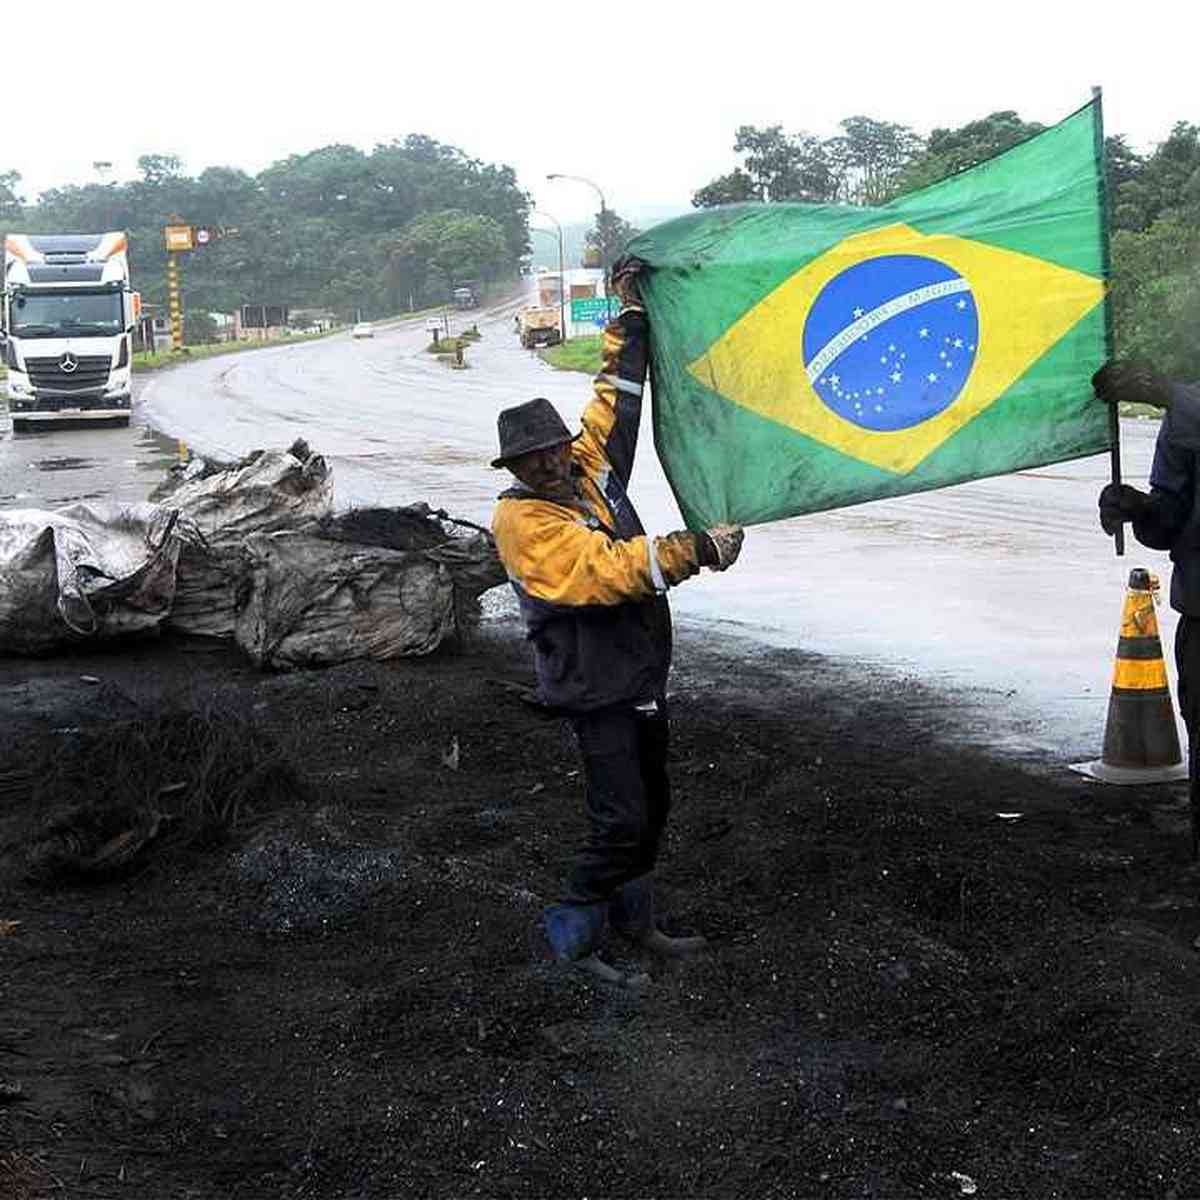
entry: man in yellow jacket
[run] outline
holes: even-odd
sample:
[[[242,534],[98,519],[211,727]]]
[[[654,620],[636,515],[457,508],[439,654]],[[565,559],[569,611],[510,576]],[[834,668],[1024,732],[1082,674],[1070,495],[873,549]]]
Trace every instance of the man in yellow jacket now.
[[[604,331],[603,363],[579,433],[573,436],[549,401],[539,398],[501,412],[498,419],[500,454],[491,465],[509,469],[518,482],[500,496],[492,521],[497,547],[519,601],[534,653],[540,700],[570,718],[583,758],[589,834],[575,856],[559,903],[545,909],[546,934],[556,956],[612,983],[635,986],[646,977],[625,977],[598,958],[594,950],[606,922],[645,948],[667,955],[700,950],[703,938],[667,938],[654,925],[652,872],[670,807],[666,686],[671,654],[671,621],[665,591],[707,566],[722,571],[736,561],[744,535],[740,527],[725,524],[703,532],[679,531],[660,537],[647,537],[626,492],[634,461],[647,368],[648,323],[637,292],[638,259],[624,259],[613,268],[614,287],[624,307]]]

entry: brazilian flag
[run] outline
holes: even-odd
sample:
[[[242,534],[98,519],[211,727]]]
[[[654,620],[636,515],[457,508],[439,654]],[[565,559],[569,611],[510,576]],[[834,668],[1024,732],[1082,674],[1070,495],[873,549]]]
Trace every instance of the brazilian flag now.
[[[746,203],[700,212],[652,228],[628,247],[653,268],[641,287],[651,323],[655,442],[687,525],[697,529],[722,520],[751,524],[933,488],[1105,451],[1111,445],[1107,412],[1093,397],[1089,378],[1106,357],[1106,253],[1099,99],[1052,128],[973,168],[881,207]]]

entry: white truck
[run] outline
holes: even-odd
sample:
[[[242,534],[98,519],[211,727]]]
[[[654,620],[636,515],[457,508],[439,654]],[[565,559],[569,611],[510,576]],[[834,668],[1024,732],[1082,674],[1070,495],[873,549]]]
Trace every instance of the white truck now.
[[[140,315],[140,296],[130,288],[127,236],[121,231],[98,234],[8,234],[5,241],[3,292],[0,318],[9,410],[14,432],[73,425],[128,425],[130,419],[132,334]]]

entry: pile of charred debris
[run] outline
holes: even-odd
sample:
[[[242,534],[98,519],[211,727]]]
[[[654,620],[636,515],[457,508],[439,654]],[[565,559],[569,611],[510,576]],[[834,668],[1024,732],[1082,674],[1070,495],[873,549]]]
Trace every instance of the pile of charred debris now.
[[[39,655],[65,647],[157,630],[232,641],[258,666],[277,669],[427,654],[478,620],[480,594],[505,580],[489,531],[424,504],[335,511],[332,472],[324,458],[299,439],[289,449],[256,451],[234,464],[195,459],[173,469],[148,503],[130,505],[76,504],[53,511],[17,510],[0,513],[0,655]]]

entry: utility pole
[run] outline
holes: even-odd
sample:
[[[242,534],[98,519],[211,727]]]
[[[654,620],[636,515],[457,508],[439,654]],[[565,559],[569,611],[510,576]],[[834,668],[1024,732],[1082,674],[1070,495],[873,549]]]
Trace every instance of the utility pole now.
[[[547,175],[547,180],[565,179],[583,183],[595,191],[599,199],[600,208],[597,223],[597,234],[599,243],[600,265],[602,270],[606,272],[610,264],[607,260],[604,226],[604,221],[607,211],[605,199],[603,192],[598,185],[588,178],[560,173],[551,173]]]
[[[171,329],[171,343],[173,351],[180,351],[183,347],[183,334],[181,296],[177,253],[171,252],[168,255],[167,273],[169,314]]]
[[[164,238],[168,257],[167,268],[168,301],[172,340],[172,351],[182,351],[184,344],[182,303],[178,259],[180,253],[191,251],[194,246],[194,232],[192,226],[182,224],[181,219],[175,216],[173,224],[164,227]]]

